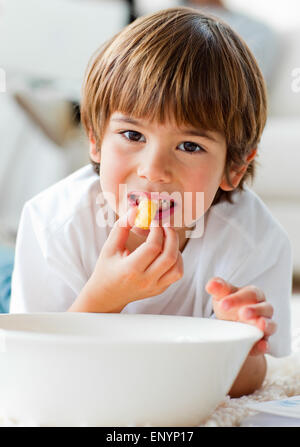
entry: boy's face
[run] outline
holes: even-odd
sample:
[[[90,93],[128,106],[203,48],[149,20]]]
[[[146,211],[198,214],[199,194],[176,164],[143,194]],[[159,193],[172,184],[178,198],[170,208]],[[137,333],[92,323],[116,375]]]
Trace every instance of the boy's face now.
[[[168,199],[166,204],[167,210],[163,214],[157,214],[156,224],[161,225],[167,220],[178,232],[181,237],[190,226],[208,210],[219,187],[229,190],[226,183],[224,173],[226,157],[226,145],[225,138],[217,132],[200,131],[192,128],[179,128],[172,122],[163,125],[143,119],[128,117],[121,113],[115,111],[111,116],[104,134],[101,147],[101,155],[96,150],[95,145],[91,141],[90,154],[92,159],[96,162],[100,162],[100,181],[102,189],[109,204],[118,216],[122,216],[128,209],[131,199],[136,199],[144,193],[166,193],[174,198],[176,203],[172,211],[168,209]],[[141,230],[134,227],[133,231],[141,236],[147,236],[149,230]],[[121,189],[118,185],[124,185]]]

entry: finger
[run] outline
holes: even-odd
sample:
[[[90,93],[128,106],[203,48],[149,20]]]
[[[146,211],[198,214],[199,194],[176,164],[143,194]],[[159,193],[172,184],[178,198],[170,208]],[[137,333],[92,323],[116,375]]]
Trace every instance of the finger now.
[[[240,311],[240,316],[244,319],[249,319],[261,316],[263,317],[272,318],[274,311],[273,307],[270,303],[266,302],[262,302],[251,306],[244,306]]]
[[[252,319],[241,319],[242,322],[250,324],[255,326],[263,332],[265,337],[273,335],[276,331],[277,329],[277,325],[275,321],[268,318],[260,317]]]
[[[221,300],[221,306],[223,310],[228,310],[233,308],[252,304],[255,305],[260,300],[264,299],[264,297],[259,289],[256,290],[253,288],[244,287],[235,293],[227,296]],[[263,303],[266,304],[266,302]]]
[[[156,259],[149,267],[147,271],[148,275],[159,275],[159,279],[167,272],[176,264],[179,252],[179,238],[178,234],[174,229],[170,228],[163,227],[164,235],[164,242],[163,249],[160,255]]]
[[[265,297],[263,293],[259,288],[252,286],[247,286],[239,289],[238,291],[226,296],[222,301],[221,305],[224,310],[228,310],[235,307],[243,305],[255,304],[258,302],[265,301]],[[218,296],[217,301],[221,299]]]
[[[228,282],[223,279],[218,277],[213,277],[215,278],[210,279],[205,288],[208,293],[214,296],[215,299],[218,300],[230,294],[237,292],[239,288],[234,286]]]
[[[150,231],[145,242],[138,247],[128,257],[130,261],[135,267],[139,272],[145,272],[155,259],[159,256],[163,249],[164,241],[164,233],[162,227],[150,227]]]
[[[257,319],[257,323],[256,325],[259,329],[263,331],[264,335],[264,337],[268,337],[272,335],[276,332],[277,326],[277,324],[272,320],[265,318],[261,317]]]
[[[179,252],[177,260],[175,264],[161,277],[160,278],[158,282],[158,287],[163,287],[168,286],[177,281],[181,279],[184,273],[184,268],[183,259],[181,253]]]
[[[103,248],[108,256],[111,256],[117,252],[123,253],[126,248],[126,243],[131,229],[134,224],[135,217],[137,213],[137,206],[130,208],[126,214],[118,219],[115,223],[111,230],[107,239],[103,247]]]
[[[277,325],[275,321],[267,319],[265,319],[266,323],[265,324],[265,328],[264,332],[265,336],[269,336],[268,337],[272,335],[276,332],[277,328]]]

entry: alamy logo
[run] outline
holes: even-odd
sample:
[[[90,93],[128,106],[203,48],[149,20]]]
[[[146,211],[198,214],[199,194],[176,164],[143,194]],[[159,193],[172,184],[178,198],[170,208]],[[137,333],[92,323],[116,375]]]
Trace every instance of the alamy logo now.
[[[6,73],[4,69],[0,68],[0,93],[2,93],[6,92]]]
[[[291,88],[294,93],[300,93],[300,67],[297,67],[292,70],[291,76],[294,78],[291,85]]]
[[[167,212],[163,219],[163,223],[171,224],[171,214],[174,227],[187,227],[189,230],[185,232],[187,238],[197,238],[202,237],[204,230],[204,192],[198,192],[197,190],[196,194],[191,192],[184,192],[183,195],[179,192],[174,192],[171,194],[166,194],[171,198],[175,204],[173,208],[175,208],[175,212]],[[119,187],[118,198],[113,192],[101,192],[96,199],[96,204],[100,206],[101,209],[97,212],[96,219],[97,225],[103,228],[108,226],[112,228],[116,220],[116,215],[122,216],[128,212],[128,201],[120,200],[120,198],[128,197],[127,184],[120,184]],[[161,226],[158,217],[152,221],[152,225],[157,226]],[[151,194],[151,199],[155,200],[155,193]],[[193,215],[192,210],[196,208],[194,211],[195,215]]]

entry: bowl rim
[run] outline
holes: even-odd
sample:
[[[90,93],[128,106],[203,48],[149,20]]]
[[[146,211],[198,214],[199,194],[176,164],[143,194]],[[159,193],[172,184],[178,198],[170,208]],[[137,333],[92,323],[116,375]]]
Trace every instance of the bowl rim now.
[[[243,340],[253,341],[253,343],[263,337],[263,332],[255,326],[247,323],[224,320],[218,320],[201,317],[173,315],[147,314],[119,314],[103,313],[61,312],[38,312],[34,313],[18,313],[0,314],[0,347],[8,339],[12,341],[28,341],[39,343],[43,342],[51,344],[61,342],[69,344],[74,344],[113,345],[129,345],[133,346],[138,345],[191,345],[202,344],[203,340],[194,340],[183,334],[176,336],[173,340],[165,338],[159,340],[151,339],[134,339],[131,337],[125,338],[121,336],[114,338],[110,338],[110,336],[96,335],[72,334],[54,333],[38,331],[18,330],[1,328],[1,320],[13,315],[15,317],[34,316],[32,317],[49,316],[62,317],[68,315],[68,318],[74,318],[70,315],[83,315],[88,318],[95,318],[96,315],[107,315],[111,318],[117,318],[122,315],[122,317],[143,315],[149,317],[176,317],[179,319],[187,319],[212,320],[220,322],[225,326],[233,323],[243,328],[247,325],[249,333],[245,333],[238,338],[231,336],[227,336],[226,339],[213,340],[205,340],[205,344],[224,344],[230,342],[239,342]]]

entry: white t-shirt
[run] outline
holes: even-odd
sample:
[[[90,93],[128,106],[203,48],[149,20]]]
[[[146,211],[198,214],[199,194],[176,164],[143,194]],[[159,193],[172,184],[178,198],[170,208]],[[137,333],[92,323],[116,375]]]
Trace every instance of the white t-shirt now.
[[[204,216],[204,231],[202,237],[190,238],[183,251],[184,276],[159,295],[130,303],[123,309],[121,313],[137,313],[213,317],[212,298],[205,290],[205,285],[214,276],[221,277],[238,287],[253,285],[261,288],[274,308],[273,318],[278,325],[276,333],[270,337],[270,353],[275,356],[284,356],[290,354],[290,303],[292,284],[292,263],[291,246],[286,233],[256,194],[247,185],[244,192],[234,191],[234,203],[223,202],[211,207]],[[105,205],[99,198],[101,191],[99,177],[93,170],[89,164],[42,192],[26,203],[23,209],[17,237],[15,263],[12,280],[12,291],[10,313],[66,311],[76,298],[92,273],[101,250],[111,230],[111,223],[103,227],[98,223],[104,221]]]

